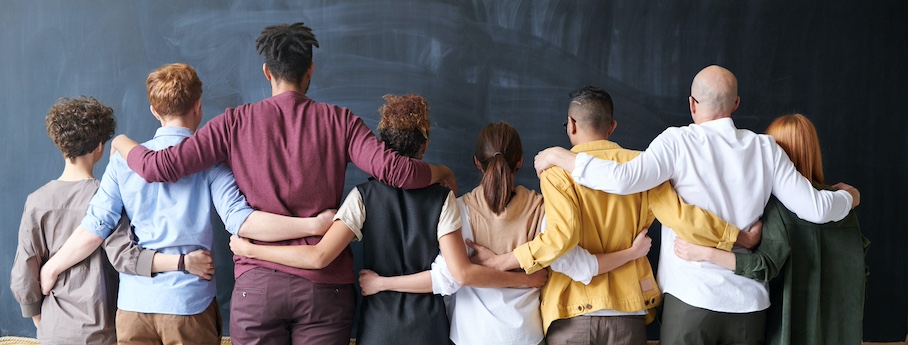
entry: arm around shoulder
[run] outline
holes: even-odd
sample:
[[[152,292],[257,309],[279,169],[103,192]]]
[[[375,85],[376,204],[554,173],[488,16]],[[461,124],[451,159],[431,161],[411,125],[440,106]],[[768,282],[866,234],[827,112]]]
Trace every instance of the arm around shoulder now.
[[[213,166],[219,162],[226,160],[230,137],[225,113],[209,121],[193,135],[176,145],[159,151],[151,151],[144,147],[140,146],[130,139],[124,136],[118,136],[114,144],[123,146],[124,151],[117,150],[126,158],[129,168],[148,182],[176,182],[181,178],[204,170]]]

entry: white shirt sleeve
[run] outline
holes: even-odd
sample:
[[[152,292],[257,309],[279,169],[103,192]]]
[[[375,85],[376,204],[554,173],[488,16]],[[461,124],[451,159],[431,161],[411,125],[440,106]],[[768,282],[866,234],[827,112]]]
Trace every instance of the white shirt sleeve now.
[[[432,279],[432,285],[433,293],[441,295],[452,295],[461,287],[454,278],[447,265],[441,252],[431,266],[430,275]],[[443,210],[452,205],[456,205],[456,207],[449,207],[457,209],[457,228],[461,229],[461,233],[464,239],[473,239],[471,227],[469,221],[469,214],[466,206],[460,198],[452,199],[453,193],[449,193],[449,198],[445,203]],[[466,247],[468,256],[472,256],[472,248]],[[444,236],[440,234],[439,237]],[[449,203],[453,199],[454,201]]]
[[[458,203],[457,199],[452,191],[450,191],[442,207],[437,230],[437,238],[440,238],[461,228],[463,223],[461,215],[461,207],[457,207]]]
[[[339,208],[333,220],[341,220],[354,234],[357,241],[362,240],[362,230],[366,216],[366,212],[363,200],[361,195],[357,188],[353,188],[350,192],[347,197]]]
[[[839,221],[848,215],[852,207],[853,199],[847,191],[834,191],[818,190],[813,187],[809,180],[798,172],[788,156],[777,144],[773,144],[775,164],[775,172],[773,176],[772,192],[786,208],[795,213],[801,219],[815,223],[826,223],[832,221]]]
[[[676,154],[671,150],[670,135],[667,129],[651,143],[648,149],[632,160],[623,164],[613,161],[596,158],[586,153],[579,153],[576,158],[572,177],[578,184],[593,189],[620,195],[626,195],[638,193],[651,189],[671,178]]]
[[[448,268],[443,256],[439,254],[431,266],[430,274],[432,281],[432,289],[434,294],[444,295],[445,296],[454,294],[460,287],[460,286],[454,278],[453,275]]]
[[[591,254],[585,249],[579,246],[575,246],[572,250],[557,259],[550,266],[552,270],[566,275],[573,280],[588,285],[591,281],[598,273],[598,261],[595,255]],[[540,227],[540,233],[544,233],[546,226],[546,219],[544,215]]]
[[[585,249],[579,246],[575,246],[572,250],[560,257],[550,265],[553,271],[564,274],[573,280],[588,285],[598,272],[598,261],[596,257]]]

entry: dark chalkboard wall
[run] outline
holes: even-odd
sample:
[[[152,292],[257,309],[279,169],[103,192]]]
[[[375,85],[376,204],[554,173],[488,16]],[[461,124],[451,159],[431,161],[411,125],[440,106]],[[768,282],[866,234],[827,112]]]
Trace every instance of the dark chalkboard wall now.
[[[700,68],[713,63],[729,67],[739,77],[742,106],[734,116],[739,127],[762,131],[774,117],[797,110],[816,122],[825,154],[828,180],[849,182],[861,189],[863,201],[858,210],[866,236],[873,241],[867,260],[871,273],[865,311],[866,340],[903,340],[906,333],[906,255],[899,250],[908,239],[899,215],[908,192],[902,179],[908,174],[906,124],[908,17],[905,2],[697,1],[249,1],[13,1],[0,4],[0,239],[0,335],[35,335],[31,321],[23,318],[7,286],[15,250],[18,224],[26,195],[61,173],[61,156],[45,134],[43,116],[59,96],[91,95],[115,108],[119,132],[144,141],[158,125],[149,113],[144,83],[147,72],[165,63],[182,62],[194,65],[204,83],[203,108],[207,120],[229,107],[270,97],[270,89],[261,72],[261,59],[254,50],[254,39],[265,25],[303,21],[312,27],[322,46],[315,53],[315,72],[309,96],[317,100],[349,107],[374,129],[382,94],[416,92],[428,98],[435,127],[426,160],[451,166],[464,193],[480,180],[470,158],[476,133],[487,121],[510,121],[522,134],[528,164],[539,149],[568,143],[560,125],[566,115],[567,93],[577,86],[594,83],[613,94],[619,127],[613,139],[628,148],[642,149],[666,127],[689,124],[686,99],[692,77]],[[219,236],[216,251],[220,303],[226,311],[234,279],[225,236]],[[533,172],[524,168],[517,181],[531,188],[539,188]],[[347,189],[367,178],[353,167],[346,180]],[[106,158],[94,170],[101,177]]]

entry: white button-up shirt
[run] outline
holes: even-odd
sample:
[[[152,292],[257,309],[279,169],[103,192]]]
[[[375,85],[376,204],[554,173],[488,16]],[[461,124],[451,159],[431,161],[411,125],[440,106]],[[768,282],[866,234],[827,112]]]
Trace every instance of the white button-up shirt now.
[[[730,117],[698,124],[668,129],[654,139],[646,151],[633,160],[624,164],[598,159],[583,153],[577,156],[572,177],[581,185],[606,192],[624,195],[646,191],[669,179],[684,201],[710,211],[744,230],[759,219],[771,194],[775,195],[787,208],[805,220],[817,223],[841,220],[849,213],[852,203],[852,196],[844,191],[818,191],[796,169],[786,154],[771,137],[736,128]],[[676,236],[671,229],[663,226],[657,279],[662,289],[690,305],[714,311],[735,313],[754,312],[769,307],[768,291],[763,282],[735,275],[732,271],[710,263],[688,262],[675,255],[673,245]]]

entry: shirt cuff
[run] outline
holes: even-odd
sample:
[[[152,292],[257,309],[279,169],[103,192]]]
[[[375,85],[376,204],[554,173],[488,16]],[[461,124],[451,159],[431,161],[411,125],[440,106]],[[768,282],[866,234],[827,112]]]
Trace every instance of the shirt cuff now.
[[[20,304],[22,312],[22,316],[25,318],[30,318],[37,315],[41,315],[41,310],[42,300],[37,302],[28,304]]]
[[[835,192],[839,192],[842,194],[846,197],[847,202],[846,206],[848,207],[844,210],[844,215],[841,216],[838,220],[844,219],[850,212],[853,208],[853,200],[854,202],[852,195],[846,191],[843,190],[839,190]]]
[[[432,282],[432,289],[434,294],[446,296],[454,294],[460,287],[448,269],[446,263],[441,255],[438,256],[431,266],[430,274]]]
[[[156,254],[156,251],[144,249],[140,253],[136,265],[136,274],[142,276],[148,277],[152,277],[152,268],[154,255]]]
[[[589,285],[594,276],[598,274],[599,267],[597,257],[581,247],[576,245],[576,247],[553,262],[550,267],[553,271],[561,273],[567,276],[573,280],[581,283],[585,285]]]
[[[534,259],[530,251],[528,242],[514,249],[512,253],[516,258],[521,268],[524,269],[527,274],[531,274],[544,268]]]
[[[243,224],[254,211],[251,207],[246,207],[236,211],[236,213],[229,218],[236,221],[231,225],[225,224],[226,230],[233,235],[239,236],[239,231]]]
[[[731,251],[739,235],[741,230],[731,224],[727,224],[723,232],[721,240],[720,240],[715,248],[726,251]]]
[[[355,222],[347,217],[343,217],[335,216],[334,221],[340,220],[353,232],[355,237],[354,241],[361,241],[363,236],[361,228],[357,228]]]
[[[90,233],[103,239],[105,239],[109,236],[112,231],[113,227],[107,226],[102,222],[98,219],[90,215],[86,215],[80,224],[80,226]]]

